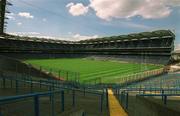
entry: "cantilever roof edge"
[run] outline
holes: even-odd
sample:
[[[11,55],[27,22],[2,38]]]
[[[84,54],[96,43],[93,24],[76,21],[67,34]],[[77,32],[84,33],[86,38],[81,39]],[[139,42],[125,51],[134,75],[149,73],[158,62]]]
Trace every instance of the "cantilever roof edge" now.
[[[109,41],[116,40],[114,41],[119,40],[128,40],[141,39],[145,38],[152,39],[150,38],[154,39],[156,37],[160,38],[159,37],[167,36],[175,38],[175,34],[170,30],[157,30],[155,31],[147,32],[133,33],[125,35],[114,36],[106,37],[99,38],[93,39],[83,40],[78,42],[92,42],[103,41],[101,40],[105,41]]]
[[[22,40],[27,41],[40,42],[59,43],[67,43],[65,44],[72,43],[70,44],[75,43],[86,43],[93,42],[110,41],[127,40],[136,40],[141,39],[139,40],[146,38],[150,39],[166,37],[170,37],[170,36],[174,38],[175,38],[175,34],[170,30],[157,30],[155,31],[147,32],[133,33],[125,35],[114,36],[106,37],[91,39],[76,41],[71,41],[50,39],[44,38],[28,37],[14,36],[16,35],[5,34],[4,37],[8,39],[13,38],[15,38],[12,40]]]

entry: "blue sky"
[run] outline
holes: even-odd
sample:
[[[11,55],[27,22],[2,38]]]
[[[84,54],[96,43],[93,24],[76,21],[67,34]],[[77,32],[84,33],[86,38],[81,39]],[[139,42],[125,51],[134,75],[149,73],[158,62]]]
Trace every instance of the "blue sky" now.
[[[9,33],[32,36],[63,39],[68,40],[77,40],[89,38],[93,38],[105,36],[118,35],[131,33],[138,32],[149,31],[161,29],[170,29],[174,31],[176,35],[176,39],[175,44],[176,44],[176,48],[180,48],[180,0],[8,0],[14,5],[7,8],[11,13],[6,15],[9,19],[7,21],[8,23],[6,31]]]

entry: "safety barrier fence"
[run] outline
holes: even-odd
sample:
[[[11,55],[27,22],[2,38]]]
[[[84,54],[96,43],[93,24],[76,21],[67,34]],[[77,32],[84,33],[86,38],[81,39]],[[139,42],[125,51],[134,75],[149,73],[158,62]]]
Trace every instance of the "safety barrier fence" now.
[[[55,85],[61,87],[74,87],[84,89],[100,90],[111,87],[109,88],[122,89],[140,89],[149,89],[158,88],[162,89],[165,88],[169,89],[174,88],[180,88],[178,85],[180,85],[179,76],[174,77],[174,80],[176,79],[177,81],[173,81],[173,85],[176,84],[177,86],[170,86],[171,83],[170,83],[166,86],[161,86],[161,84],[157,84],[160,86],[144,86],[140,84],[139,86],[133,86],[137,84],[138,84],[138,82],[127,86],[126,86],[122,84],[93,84],[95,85],[89,84],[85,84],[77,83],[69,81],[62,81],[58,80],[48,79],[41,78],[28,76],[23,74],[17,75],[19,74],[13,73],[15,74],[4,74],[0,76],[0,77],[2,80],[2,85],[4,88],[7,84],[6,85],[6,80],[7,80],[11,81],[8,83],[9,87],[13,87],[13,81],[15,86],[17,82],[17,88],[19,84],[19,82],[23,83],[27,83],[32,84],[32,89],[34,85],[39,85],[39,87],[43,86],[43,84],[48,84]],[[163,83],[164,82],[166,81],[165,78],[162,78],[161,81],[164,79]],[[167,84],[169,82],[168,78],[167,80]],[[143,82],[139,82],[139,83],[141,83]],[[147,81],[142,81],[145,82]],[[148,83],[150,83],[149,81]]]
[[[143,81],[142,81],[138,83],[133,83],[127,87],[145,88],[149,88],[153,87],[158,88],[156,87],[165,88],[180,88],[180,74],[176,73],[178,74],[166,74],[159,76],[156,78],[151,78],[146,81],[147,80]]]
[[[97,99],[97,104],[99,101],[99,111],[102,112],[103,110],[103,102],[105,99],[107,103],[108,102],[106,96],[107,98],[107,94],[104,93],[107,91],[93,91],[85,89],[81,90],[82,89],[77,89],[73,88],[60,86],[59,84],[55,83],[49,83],[43,82],[31,81],[19,80],[15,79],[15,84],[16,94],[18,94],[21,89],[23,89],[24,88],[19,85],[22,84],[21,86],[24,86],[24,83],[29,84],[30,84],[30,93],[32,94],[21,95],[9,97],[2,98],[1,96],[0,101],[0,110],[1,114],[3,114],[4,113],[2,109],[3,109],[3,105],[10,104],[13,102],[17,103],[18,104],[17,102],[22,101],[27,98],[31,98],[31,107],[28,108],[32,109],[33,108],[35,110],[31,110],[31,113],[32,113],[33,111],[35,116],[39,116],[39,110],[40,112],[39,106],[40,108],[39,103],[41,100],[43,96],[48,96],[50,97],[51,111],[51,116],[54,116],[55,112],[53,110],[55,106],[54,103],[55,99],[52,97],[56,94],[60,94],[62,96],[58,98],[61,98],[61,112],[63,112],[65,107],[63,104],[65,104],[64,97],[65,92],[69,93],[71,90],[72,94],[71,95],[67,94],[72,98],[72,106],[75,107],[78,101],[78,100],[77,100],[80,93],[83,96],[79,97],[79,100],[84,98],[86,100],[88,100],[89,99],[84,96],[94,96],[95,94],[96,98],[94,99],[93,97],[93,100]],[[35,89],[33,92],[33,87],[37,88],[38,87],[34,85],[37,84],[39,88],[45,86],[46,88],[47,86],[48,92],[38,93],[31,93],[36,91]],[[2,87],[3,89],[7,88],[7,78],[2,78]],[[9,79],[10,82],[14,80],[13,79]],[[34,102],[34,105],[32,105],[32,102]],[[12,85],[9,86],[12,87]],[[31,115],[33,115],[32,114],[28,114]],[[77,93],[79,94],[74,94]],[[58,101],[57,99],[56,101]],[[10,107],[9,105],[8,107]],[[60,89],[62,90],[59,90]],[[87,94],[89,95],[86,95]],[[21,105],[22,107],[22,104]],[[84,113],[83,114],[84,116]]]
[[[162,97],[162,100],[165,105],[167,104],[167,97],[171,97],[180,96],[180,94],[138,94],[137,96],[150,97]]]
[[[59,79],[69,81],[79,82],[80,74],[79,72],[74,72],[62,69],[48,68],[50,67],[42,66],[38,66],[29,64],[25,62],[21,62],[24,64],[27,66],[28,66],[29,70],[29,72],[28,70],[30,76],[31,68],[35,69],[39,71],[39,75],[40,77],[42,73],[44,73],[48,75],[50,75],[56,78],[57,79]]]
[[[63,85],[61,81],[53,80],[38,80],[30,78],[16,78],[10,77],[0,77],[1,79],[2,84],[2,88],[5,88],[10,87],[15,88],[17,93],[23,88],[21,87],[27,87],[23,85],[25,84],[29,84],[28,88],[30,88],[31,95],[34,94],[41,94],[41,93],[31,93],[33,92],[35,92],[35,90],[33,91],[33,88],[37,88],[37,87],[41,88],[45,87],[47,88],[46,91],[53,92],[53,90],[62,89],[62,91],[72,91],[72,95],[71,96],[73,100],[72,99],[72,104],[75,104],[75,98],[77,99],[76,95],[75,97],[75,92],[81,92],[84,96],[88,93],[93,93],[91,94],[99,95],[100,97],[98,101],[100,101],[100,109],[102,112],[103,101],[106,100],[106,105],[108,108],[107,89],[105,88],[103,88],[96,91],[95,89],[89,89],[93,91],[88,91],[88,87],[86,88],[82,88],[78,89],[72,88],[71,84],[68,86]],[[138,88],[132,88],[134,87],[128,88],[121,88],[121,86],[117,84],[113,88],[121,103],[124,107],[126,109],[128,109],[129,94],[132,92],[134,92],[138,95],[145,95],[143,96],[149,95],[149,97],[151,93],[151,96],[159,96],[163,97],[164,103],[167,102],[167,95],[168,96],[179,96],[180,92],[180,88],[142,88],[144,87]],[[50,96],[51,101],[52,99],[53,94],[47,94],[44,96]],[[26,97],[21,99],[23,99],[28,98],[35,99],[34,96],[32,97]],[[35,105],[32,104],[32,107],[36,107],[35,106]],[[15,84],[13,84],[11,86],[11,82]],[[39,99],[42,96],[40,95]],[[56,93],[55,91],[54,95]],[[1,106],[0,109],[2,109]],[[17,103],[16,100],[15,102]],[[164,97],[165,95],[166,97]],[[52,107],[54,107],[53,105]],[[35,108],[31,108],[33,109]],[[35,104],[35,101],[34,102]],[[35,113],[35,110],[34,111]]]
[[[24,88],[29,88],[29,92],[31,93],[36,91],[37,88],[42,89],[44,91],[51,90],[55,88],[60,89],[58,88],[62,89],[66,89],[70,90],[70,89],[74,88],[74,87],[73,83],[64,83],[60,81],[56,80],[38,80],[30,78],[24,78],[20,77],[22,78],[6,77],[0,77],[1,81],[1,87],[5,89],[6,88],[11,88],[15,89],[17,95],[21,89]],[[104,88],[98,88],[94,89],[87,87],[84,86],[77,88],[81,90],[84,92],[85,95],[86,91],[99,92],[104,92]]]
[[[119,89],[120,88],[116,89],[114,87],[114,92],[117,98],[120,102],[121,104],[124,108],[125,109],[126,109],[127,111],[129,102],[129,98],[130,94],[132,96],[142,96],[146,97],[144,96],[149,97],[147,96],[151,97],[149,96],[154,97],[161,97],[164,104],[168,103],[167,102],[167,97],[169,97],[180,96],[180,88],[135,88]]]
[[[30,84],[31,82],[32,89],[34,85],[36,85],[40,84],[39,87],[42,87],[44,83],[45,84],[50,84],[54,85],[53,84],[57,86],[57,85],[61,87],[71,87],[80,88],[85,90],[89,89],[88,90],[92,89],[90,90],[100,90],[105,89],[111,87],[116,87],[116,86],[120,87],[122,85],[118,84],[88,84],[80,83],[72,81],[63,81],[49,78],[45,78],[35,77],[24,74],[13,72],[7,72],[3,73],[4,74],[0,76],[0,77],[2,80],[2,86],[4,87],[8,85],[9,85],[9,87],[15,86],[16,84],[15,80],[16,81],[17,79],[17,85],[19,85],[19,82],[24,83],[28,83]],[[8,83],[6,83],[6,79],[7,80],[11,81]]]
[[[148,92],[153,93],[158,93],[156,94],[163,93],[167,93],[178,94],[176,93],[180,92],[180,88],[125,88],[127,89],[122,89],[119,91],[131,92],[144,93]]]
[[[28,90],[25,90],[25,93],[31,93],[39,91],[38,89],[39,87],[40,91],[51,91],[55,89],[65,89],[67,91],[72,91],[70,90],[74,89],[72,83],[63,83],[63,81],[55,80],[42,80],[34,79],[30,77],[26,77],[24,78],[23,76],[17,77],[13,77],[9,76],[3,77],[1,75],[1,83],[2,81],[1,87],[4,89],[8,88],[13,89],[11,88],[15,89],[15,95],[22,94],[23,87],[24,88],[28,88]],[[77,88],[76,91],[80,91],[83,95],[84,96],[89,96],[85,94],[89,94],[87,93],[91,92],[95,94],[100,92],[104,95],[101,95],[101,100],[103,105],[103,100],[105,100],[104,104],[106,104],[106,108],[108,108],[108,95],[107,86],[103,87],[98,85],[94,87],[95,86],[90,86],[82,85]],[[96,101],[99,102],[99,101],[100,100]]]
[[[27,74],[22,73],[10,72],[6,72],[0,71],[3,73],[0,73],[1,74],[0,77],[1,78],[5,77],[7,79],[11,80],[11,81],[15,79],[20,80],[20,81],[24,80],[28,82],[30,81],[41,83],[53,83],[60,86],[67,87],[67,86],[69,87],[73,87],[87,89],[85,88],[90,89],[90,88],[94,89],[96,88],[97,89],[101,89],[106,87],[103,85],[95,84],[97,85],[90,85],[82,83],[80,83],[77,81],[71,81],[73,80],[65,81],[52,78],[44,78],[31,76]]]
[[[30,98],[33,100],[29,100],[29,101],[34,103],[32,107],[30,107],[34,109],[33,110],[29,109],[27,110],[30,110],[34,112],[35,113],[29,112],[32,116],[32,114],[35,116],[40,116],[40,103],[42,99],[42,97],[49,96],[50,98],[50,102],[51,116],[55,116],[56,111],[54,110],[58,108],[55,108],[55,102],[57,102],[58,101],[60,105],[59,105],[60,107],[59,108],[61,112],[64,112],[65,110],[65,90],[56,90],[54,91],[45,92],[39,93],[35,93],[22,95],[6,97],[2,98],[0,98],[0,110],[1,108],[0,112],[1,116],[5,116],[6,112],[8,115],[8,112],[3,111],[3,106],[7,104],[10,104],[14,102],[17,104],[19,103],[16,103],[24,100],[25,99]],[[98,95],[100,96],[99,103],[99,108],[100,110],[98,111],[102,112],[103,108],[103,94],[97,93],[87,92],[93,94]],[[72,94],[73,93],[71,97],[72,97],[72,107],[74,108],[76,105],[77,104],[76,99],[77,99],[75,95],[75,91],[77,90],[72,90]],[[55,95],[56,97],[58,93],[60,95],[59,99],[61,100],[56,100]],[[10,107],[8,108],[14,108],[12,107],[8,106]],[[8,110],[11,111],[11,109]]]

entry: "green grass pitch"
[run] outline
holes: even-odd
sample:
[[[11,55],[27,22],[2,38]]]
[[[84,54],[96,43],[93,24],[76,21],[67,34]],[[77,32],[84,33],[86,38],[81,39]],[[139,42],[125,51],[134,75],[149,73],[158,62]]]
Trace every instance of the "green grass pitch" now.
[[[80,79],[79,77],[80,82],[88,81],[91,80],[99,78],[101,78],[102,83],[103,82],[109,82],[114,79],[117,78],[128,75],[155,69],[156,69],[163,67],[159,65],[145,64],[131,63],[116,61],[110,60],[106,61],[102,60],[96,60],[81,58],[65,58],[61,59],[45,59],[31,60],[27,60],[24,62],[31,64],[36,67],[40,67],[40,66],[44,69],[49,71],[51,69],[54,74],[58,75],[58,71],[60,70],[64,70],[72,72],[79,72],[80,74]],[[68,78],[73,80],[73,73],[70,73],[68,77]],[[61,71],[61,77],[66,78],[66,74]]]

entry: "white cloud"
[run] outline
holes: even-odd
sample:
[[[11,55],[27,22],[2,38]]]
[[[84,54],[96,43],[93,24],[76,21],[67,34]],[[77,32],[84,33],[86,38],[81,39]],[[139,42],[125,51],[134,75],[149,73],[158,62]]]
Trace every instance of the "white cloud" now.
[[[43,18],[42,21],[45,22],[48,20],[45,18]]]
[[[62,40],[73,41],[77,41],[81,40],[90,39],[98,38],[100,36],[96,35],[91,36],[76,34],[71,34],[70,37],[62,37],[58,36],[60,37],[54,37],[56,36],[52,37],[54,36],[42,35],[41,33],[35,32],[8,32],[9,34],[19,36],[26,37],[24,36],[31,37],[42,38],[49,39]]]
[[[50,36],[46,35],[43,34],[43,36],[41,33],[37,32],[8,32],[9,34],[17,36],[26,37],[33,37],[45,39],[50,39],[61,40],[65,40],[68,38],[63,38]]]
[[[85,6],[81,3],[79,3],[75,4],[71,2],[65,6],[69,8],[69,14],[70,12],[73,16],[77,16],[86,14],[88,12],[89,8],[93,9],[96,13],[96,17],[97,16],[102,19],[106,20],[110,20],[114,18],[120,19],[121,18],[129,18],[137,16],[140,16],[146,19],[154,19],[163,18],[169,16],[172,11],[172,7],[179,7],[180,5],[180,0],[90,0],[90,4],[87,6]]]
[[[41,33],[35,32],[9,32],[9,34],[17,36],[26,37],[34,37],[38,38],[51,39],[59,39],[56,37],[49,36],[41,35]]]
[[[90,0],[90,7],[95,10],[96,14],[99,18],[107,20],[111,20],[113,18],[130,18],[136,16],[140,16],[146,19],[150,19],[167,17],[171,12],[171,10],[167,5],[165,1],[167,0]]]
[[[74,16],[85,15],[88,11],[88,7],[85,6],[81,3],[79,3],[75,4],[71,2],[72,3],[67,4],[66,7],[69,8],[69,13]]]
[[[75,4],[71,2],[72,3],[68,3],[66,6],[67,8],[73,6]]]
[[[20,22],[18,22],[17,25],[20,26],[23,24]]]
[[[32,35],[36,36],[34,35],[40,35],[40,33],[36,32],[9,32],[9,34],[21,36],[34,36]]]
[[[75,34],[75,36],[74,34],[72,38],[74,38],[72,39],[76,41],[81,40],[91,39],[98,38],[98,35],[89,36],[85,35]]]
[[[28,12],[20,12],[19,11],[18,16],[23,17],[29,19],[33,19],[35,17]]]

